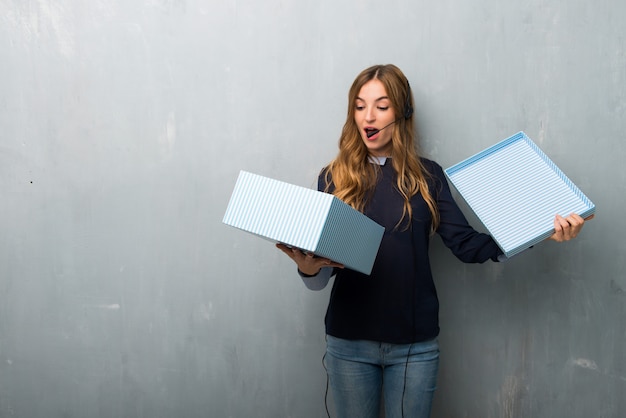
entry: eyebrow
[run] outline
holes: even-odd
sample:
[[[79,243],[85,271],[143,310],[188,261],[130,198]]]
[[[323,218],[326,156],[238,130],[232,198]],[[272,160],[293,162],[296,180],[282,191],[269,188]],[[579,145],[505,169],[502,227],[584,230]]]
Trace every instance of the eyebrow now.
[[[387,96],[383,96],[379,98],[374,101],[376,102],[387,99],[388,101],[389,99],[389,97]],[[357,100],[366,101],[360,97],[357,96],[356,99]]]

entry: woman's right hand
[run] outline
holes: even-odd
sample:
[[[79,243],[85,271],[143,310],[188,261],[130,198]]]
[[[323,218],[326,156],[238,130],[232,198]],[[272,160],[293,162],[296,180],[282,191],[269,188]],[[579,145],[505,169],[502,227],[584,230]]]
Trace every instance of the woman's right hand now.
[[[338,263],[326,258],[316,256],[311,253],[305,253],[297,248],[290,247],[281,243],[275,245],[279,249],[294,261],[297,265],[299,270],[304,274],[312,276],[317,275],[322,267],[333,267],[344,268],[343,264]]]

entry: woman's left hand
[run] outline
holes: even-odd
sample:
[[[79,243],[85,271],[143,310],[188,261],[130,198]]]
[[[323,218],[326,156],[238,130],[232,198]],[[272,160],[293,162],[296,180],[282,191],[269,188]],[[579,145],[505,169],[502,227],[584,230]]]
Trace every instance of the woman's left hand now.
[[[565,218],[557,214],[554,221],[554,226],[555,230],[554,234],[549,237],[549,239],[558,242],[564,242],[575,238],[580,232],[584,225],[585,221],[593,219],[594,215],[592,215],[584,219],[580,216],[574,213],[573,213]]]

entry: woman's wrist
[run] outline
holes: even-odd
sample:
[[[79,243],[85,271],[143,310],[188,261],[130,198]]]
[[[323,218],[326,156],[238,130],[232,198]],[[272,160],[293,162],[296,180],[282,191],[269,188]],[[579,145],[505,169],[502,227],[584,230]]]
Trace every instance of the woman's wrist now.
[[[298,269],[298,273],[303,277],[313,277],[318,275],[319,274],[321,269],[319,269],[315,272],[310,273],[308,272],[302,271],[299,267]]]

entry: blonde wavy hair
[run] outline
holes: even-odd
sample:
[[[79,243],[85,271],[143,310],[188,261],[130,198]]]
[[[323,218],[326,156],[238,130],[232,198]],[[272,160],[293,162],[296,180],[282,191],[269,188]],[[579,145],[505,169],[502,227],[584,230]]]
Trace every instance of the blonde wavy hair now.
[[[363,141],[360,130],[355,121],[356,100],[363,85],[374,79],[379,80],[384,86],[397,120],[392,126],[392,141],[391,161],[397,176],[396,188],[404,199],[403,213],[396,226],[398,229],[406,218],[406,229],[410,228],[412,216],[411,198],[420,193],[428,206],[432,217],[431,233],[437,229],[439,222],[439,213],[435,201],[430,192],[426,178],[430,175],[421,162],[416,148],[413,118],[412,112],[406,112],[407,105],[413,108],[413,99],[407,79],[398,67],[390,64],[373,66],[362,71],[355,79],[349,91],[347,117],[339,142],[339,153],[325,169],[326,192],[333,186],[332,194],[362,213],[376,185],[378,172],[381,168],[376,164],[370,163],[368,150]]]

